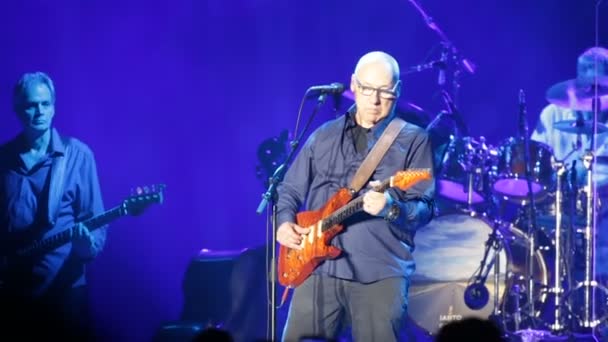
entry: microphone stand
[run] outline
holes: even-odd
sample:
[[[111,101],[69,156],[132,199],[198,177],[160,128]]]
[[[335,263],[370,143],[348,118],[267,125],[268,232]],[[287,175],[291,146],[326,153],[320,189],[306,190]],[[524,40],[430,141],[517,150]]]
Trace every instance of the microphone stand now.
[[[276,304],[276,289],[277,285],[276,268],[276,248],[277,212],[277,206],[278,198],[277,189],[279,185],[283,180],[287,167],[291,162],[295,155],[295,153],[299,146],[301,140],[308,129],[314,117],[327,98],[327,93],[322,93],[317,99],[317,103],[313,110],[311,115],[300,135],[294,140],[290,142],[290,150],[283,164],[278,167],[269,181],[269,186],[266,192],[262,195],[262,199],[256,211],[257,214],[261,214],[265,209],[270,201],[272,204],[272,225],[271,258],[269,275],[270,281],[270,314],[269,316],[270,334],[269,341],[276,341],[276,309],[278,308]],[[302,101],[304,101],[309,91],[307,91]],[[298,122],[300,117],[298,112]]]

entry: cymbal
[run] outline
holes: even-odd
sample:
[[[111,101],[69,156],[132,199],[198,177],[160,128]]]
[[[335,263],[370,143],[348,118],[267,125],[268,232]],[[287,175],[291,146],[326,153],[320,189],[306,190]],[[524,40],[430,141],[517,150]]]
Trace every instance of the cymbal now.
[[[553,127],[558,130],[567,133],[589,135],[593,135],[593,122],[590,120],[583,120],[580,125],[581,126],[577,125],[577,120],[562,120],[564,121],[559,121],[553,124]],[[600,134],[608,131],[608,126],[601,123],[597,123],[597,133]]]
[[[601,102],[601,109],[608,109],[608,77],[602,77],[597,79],[597,83],[593,80],[586,81],[579,79],[572,79],[557,83],[550,87],[546,93],[546,98],[549,102],[561,107],[570,108],[574,110],[589,111],[593,111],[593,99],[599,95]]]

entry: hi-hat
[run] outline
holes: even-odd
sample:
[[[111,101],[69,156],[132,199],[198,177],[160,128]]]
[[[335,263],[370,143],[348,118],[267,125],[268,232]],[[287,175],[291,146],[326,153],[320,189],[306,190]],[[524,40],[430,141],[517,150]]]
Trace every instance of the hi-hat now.
[[[574,110],[589,111],[593,111],[593,99],[599,97],[601,101],[601,109],[608,109],[608,77],[597,78],[597,82],[594,80],[585,81],[580,79],[572,79],[557,83],[550,87],[547,91],[546,98],[549,102],[561,107],[570,108]]]
[[[593,121],[589,120],[582,120],[578,123],[577,120],[565,120],[554,123],[553,127],[558,130],[567,133],[587,135],[593,135]],[[608,126],[601,123],[597,123],[597,133],[600,134],[608,131]]]

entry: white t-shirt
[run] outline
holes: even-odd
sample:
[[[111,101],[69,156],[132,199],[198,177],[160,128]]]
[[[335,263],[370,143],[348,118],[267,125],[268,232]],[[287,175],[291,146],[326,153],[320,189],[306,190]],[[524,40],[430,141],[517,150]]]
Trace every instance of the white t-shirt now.
[[[537,126],[532,135],[531,139],[545,144],[552,148],[554,157],[558,160],[561,160],[572,151],[577,142],[578,135],[561,131],[554,128],[554,123],[565,120],[576,120],[576,112],[571,109],[559,107],[553,104],[549,104],[542,111]],[[582,160],[586,150],[590,148],[590,137],[586,135],[581,135],[582,148],[570,155],[565,162],[567,162],[569,168],[576,159],[576,166],[579,180],[584,182],[585,176],[585,169]],[[608,164],[602,163],[596,163],[596,172],[594,176],[599,191],[606,190],[604,187],[608,185]],[[596,156],[608,156],[608,133],[597,134],[597,149],[595,153]],[[584,119],[591,119],[593,114],[589,112],[582,112]]]
[[[572,151],[577,141],[577,135],[560,131],[553,127],[554,123],[564,120],[576,120],[576,112],[570,109],[559,107],[553,104],[549,104],[542,111],[537,126],[532,135],[531,139],[545,144],[552,148],[554,156],[557,160],[561,160]],[[596,171],[594,175],[600,202],[600,208],[598,214],[598,222],[596,234],[596,272],[598,276],[602,275],[603,284],[608,274],[608,164],[596,163]],[[586,170],[583,165],[582,158],[586,151],[590,146],[589,136],[581,135],[582,148],[569,156],[565,161],[570,169],[573,161],[577,160],[576,164],[578,184],[581,189],[586,183]],[[597,134],[596,156],[608,156],[608,133]],[[593,113],[583,112],[583,118],[588,119],[592,118]]]

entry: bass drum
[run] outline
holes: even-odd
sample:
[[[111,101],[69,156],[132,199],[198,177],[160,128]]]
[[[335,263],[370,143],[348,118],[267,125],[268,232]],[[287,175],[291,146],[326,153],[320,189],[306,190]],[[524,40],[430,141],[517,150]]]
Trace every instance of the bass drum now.
[[[494,265],[490,270],[485,285],[489,292],[489,299],[484,306],[476,310],[470,308],[464,303],[465,290],[479,272],[479,268],[484,255],[486,243],[493,229],[492,223],[487,219],[477,216],[477,214],[450,213],[436,216],[431,223],[417,231],[415,238],[416,247],[413,255],[416,262],[416,270],[411,279],[408,313],[414,323],[431,335],[435,335],[443,325],[455,320],[471,317],[486,319],[493,313],[495,299],[494,282],[495,276]],[[502,313],[501,318],[507,331],[514,331],[516,327],[521,327],[526,324],[514,313],[528,303],[524,289],[525,260],[528,248],[528,238],[520,229],[512,225],[501,224],[499,228],[499,240],[504,247],[499,254],[498,304]],[[535,259],[535,308],[542,308],[546,300],[546,287],[549,281],[548,267],[543,254],[538,250]],[[487,265],[492,261],[495,253],[492,248],[488,254]],[[546,239],[541,239],[540,245],[546,243]]]

